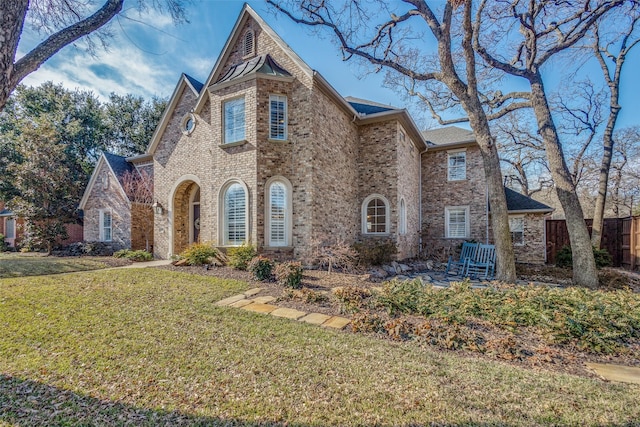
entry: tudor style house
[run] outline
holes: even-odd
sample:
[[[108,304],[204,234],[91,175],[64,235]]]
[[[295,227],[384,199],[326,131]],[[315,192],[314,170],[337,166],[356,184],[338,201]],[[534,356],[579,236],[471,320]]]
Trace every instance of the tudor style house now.
[[[421,133],[406,110],[353,98],[344,98],[316,71],[312,69],[246,4],[204,85],[183,73],[145,154],[127,159],[130,165],[152,164],[154,181],[154,255],[163,259],[179,253],[194,241],[209,241],[222,248],[251,243],[263,253],[280,258],[308,259],[319,242],[393,241],[397,246],[399,260],[416,256],[426,247],[429,252],[448,251],[467,239],[490,240],[486,192],[479,149],[470,131],[453,127]],[[544,217],[552,209],[506,189],[518,261],[544,262]],[[94,173],[83,202],[87,240],[117,237],[121,225],[125,237],[132,223],[123,204],[111,206],[105,185],[97,192],[94,178],[103,173],[108,155]]]

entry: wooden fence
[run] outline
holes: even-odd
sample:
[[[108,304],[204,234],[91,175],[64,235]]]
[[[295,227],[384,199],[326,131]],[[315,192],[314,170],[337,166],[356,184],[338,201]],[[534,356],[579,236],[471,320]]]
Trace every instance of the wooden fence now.
[[[634,270],[640,267],[640,217],[630,217],[626,218],[608,218],[604,220],[601,248],[606,249],[612,257],[613,266]],[[554,264],[557,252],[563,247],[570,245],[568,233],[565,220],[546,220],[546,240],[547,264]],[[592,220],[588,218],[585,222],[590,234],[592,227]]]

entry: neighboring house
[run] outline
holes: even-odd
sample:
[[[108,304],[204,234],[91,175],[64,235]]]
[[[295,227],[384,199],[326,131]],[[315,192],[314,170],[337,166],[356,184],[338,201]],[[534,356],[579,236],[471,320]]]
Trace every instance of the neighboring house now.
[[[135,173],[139,170],[145,169],[152,177],[153,170],[152,164],[143,158],[137,158],[130,159],[104,152],[99,159],[82,198],[79,207],[84,213],[84,240],[88,242],[109,242],[115,250],[126,248],[137,249],[153,249],[153,212],[151,207],[132,202],[127,195],[123,186],[123,179],[126,173]]]
[[[5,208],[4,202],[0,202],[0,234],[4,235],[4,239],[7,245],[14,248],[16,247],[16,245],[20,238],[21,220],[15,217],[11,210]]]
[[[24,235],[24,219],[22,218],[16,217],[12,211],[6,208],[4,202],[0,202],[0,234],[5,235],[5,241],[10,248],[19,248]],[[65,224],[68,238],[62,241],[58,240],[57,245],[63,246],[82,241],[83,239],[83,229],[82,220],[80,219],[75,223]]]
[[[205,84],[182,74],[145,154],[128,159],[128,164],[153,161],[154,191],[154,255],[162,259],[173,256],[195,241],[209,241],[222,248],[237,246],[248,241],[263,253],[280,258],[310,259],[318,242],[395,242],[400,260],[420,255],[421,247],[454,247],[466,239],[485,240],[488,234],[486,192],[478,147],[470,132],[455,127],[422,134],[406,110],[353,98],[343,98],[318,72],[313,70],[246,4]],[[86,236],[95,239],[106,234],[100,212],[110,212],[112,239],[120,227],[123,245],[129,223],[125,195],[93,190],[96,175],[110,173],[107,160],[100,160],[84,199]],[[534,210],[515,202],[512,222],[514,235],[523,249],[519,261],[544,262],[544,245],[535,240],[544,233],[543,215],[551,209],[536,205]]]

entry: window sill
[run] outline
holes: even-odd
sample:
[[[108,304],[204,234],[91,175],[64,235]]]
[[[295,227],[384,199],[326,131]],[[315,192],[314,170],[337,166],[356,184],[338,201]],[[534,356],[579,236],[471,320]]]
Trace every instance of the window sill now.
[[[237,141],[229,143],[224,143],[219,145],[220,148],[229,148],[237,146],[240,146],[248,143],[248,141],[246,140],[240,140],[242,141]]]
[[[391,236],[391,233],[386,232],[382,233],[375,233],[363,232],[362,234],[363,236],[376,237],[386,237]]]
[[[263,249],[266,250],[274,251],[275,250],[282,250],[287,251],[292,250],[295,248],[292,246],[263,246]]]
[[[276,139],[268,138],[267,141],[271,143],[287,143],[290,141],[287,139]]]

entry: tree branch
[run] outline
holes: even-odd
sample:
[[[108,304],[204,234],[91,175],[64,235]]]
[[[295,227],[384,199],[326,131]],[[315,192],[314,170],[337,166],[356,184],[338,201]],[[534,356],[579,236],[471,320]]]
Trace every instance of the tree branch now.
[[[15,63],[14,70],[11,80],[13,88],[24,78],[30,73],[36,70],[47,60],[64,47],[103,26],[122,10],[124,0],[108,0],[97,12],[85,19],[61,30],[51,36]]]

